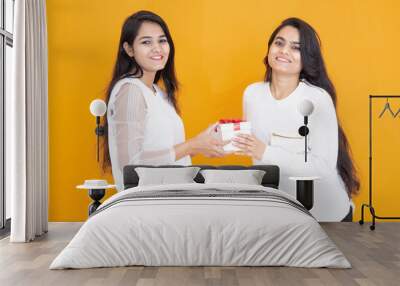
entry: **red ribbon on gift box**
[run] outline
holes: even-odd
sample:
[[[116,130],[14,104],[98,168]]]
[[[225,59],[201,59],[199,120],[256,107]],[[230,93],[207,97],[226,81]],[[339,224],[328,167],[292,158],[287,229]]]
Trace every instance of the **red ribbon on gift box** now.
[[[234,124],[234,131],[239,131],[240,129],[240,122],[236,122],[232,123]]]
[[[244,121],[241,119],[220,119],[219,122],[219,124],[234,123],[239,123]]]

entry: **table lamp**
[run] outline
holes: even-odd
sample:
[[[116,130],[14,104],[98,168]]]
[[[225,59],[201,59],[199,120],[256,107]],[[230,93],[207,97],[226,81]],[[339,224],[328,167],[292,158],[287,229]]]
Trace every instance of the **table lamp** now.
[[[103,136],[105,132],[105,127],[100,125],[100,117],[104,115],[106,113],[107,107],[106,103],[102,100],[100,99],[96,99],[91,102],[90,107],[90,111],[92,115],[96,117],[96,127],[95,132],[97,139],[97,162],[99,162],[99,136]]]
[[[311,115],[314,109],[314,105],[313,104],[310,100],[305,99],[299,103],[298,108],[299,113],[303,116],[304,116],[304,125],[300,127],[298,131],[300,135],[305,137],[305,162],[307,162],[307,136],[309,132],[309,128],[307,127],[308,123],[308,116]]]

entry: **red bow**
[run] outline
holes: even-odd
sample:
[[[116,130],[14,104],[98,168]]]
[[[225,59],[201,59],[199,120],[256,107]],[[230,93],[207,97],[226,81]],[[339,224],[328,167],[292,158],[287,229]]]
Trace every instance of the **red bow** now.
[[[237,123],[241,124],[239,123],[244,121],[241,119],[220,119],[219,122],[219,124],[233,123]]]

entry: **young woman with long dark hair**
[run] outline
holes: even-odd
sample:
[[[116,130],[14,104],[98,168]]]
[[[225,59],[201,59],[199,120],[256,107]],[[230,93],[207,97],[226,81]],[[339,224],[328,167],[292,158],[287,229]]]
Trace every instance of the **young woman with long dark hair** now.
[[[106,102],[108,106],[106,117],[107,130],[104,143],[103,170],[111,166],[115,182],[118,190],[123,190],[123,180],[122,173],[123,167],[129,164],[161,165],[167,164],[191,165],[191,156],[200,153],[209,157],[219,157],[225,155],[222,148],[223,142],[212,137],[210,128],[190,140],[185,141],[184,127],[178,112],[176,93],[178,89],[178,82],[175,75],[174,60],[175,51],[172,38],[165,22],[157,15],[148,11],[139,11],[126,19],[123,25],[113,74],[106,93]],[[161,82],[164,88],[164,92],[157,84]]]
[[[336,92],[326,70],[320,47],[320,40],[315,30],[307,23],[297,18],[290,18],[285,20],[274,30],[268,42],[268,51],[264,61],[266,72],[264,82],[254,83],[247,87],[244,93],[244,117],[252,123],[253,135],[242,135],[235,140],[234,144],[241,149],[240,154],[251,156],[255,162],[280,165],[281,175],[280,188],[295,196],[295,182],[289,180],[289,176],[316,175],[321,178],[315,182],[314,205],[310,212],[320,221],[330,221],[351,220],[352,210],[351,196],[358,192],[360,184],[351,156],[349,144],[344,132],[337,118],[336,109]],[[307,98],[314,104],[314,111],[309,117],[309,157],[307,165],[304,158],[304,138],[299,135],[298,130],[303,122],[303,117],[297,110],[300,103]]]

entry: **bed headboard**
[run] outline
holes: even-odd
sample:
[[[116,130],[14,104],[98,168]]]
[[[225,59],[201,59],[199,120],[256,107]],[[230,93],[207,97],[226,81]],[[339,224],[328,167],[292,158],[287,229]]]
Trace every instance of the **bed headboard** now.
[[[207,169],[235,170],[241,170],[254,169],[267,171],[263,178],[262,183],[263,186],[275,188],[277,189],[279,185],[279,167],[275,165],[255,165],[251,166],[229,165],[216,166],[206,165],[192,165],[201,168],[202,170]],[[160,167],[167,168],[179,168],[187,166],[173,165],[162,165],[158,166],[140,165],[128,165],[124,167],[123,173],[124,189],[132,188],[138,186],[139,178],[135,170],[136,167],[142,167],[155,168]],[[204,183],[204,179],[202,175],[198,173],[194,180],[198,183]]]

